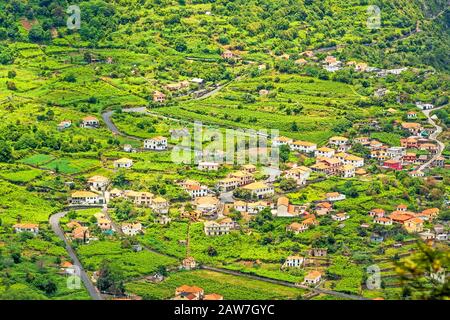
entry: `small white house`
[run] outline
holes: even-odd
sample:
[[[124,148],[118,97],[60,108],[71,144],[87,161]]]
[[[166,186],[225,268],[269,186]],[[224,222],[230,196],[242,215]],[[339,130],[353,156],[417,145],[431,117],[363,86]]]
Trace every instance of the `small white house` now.
[[[293,140],[293,139],[287,137],[281,136],[280,136],[273,139],[272,144],[274,147],[278,147],[282,145],[288,145],[292,144]]]
[[[199,162],[198,166],[198,170],[205,171],[217,171],[219,168],[219,164],[215,162]]]
[[[137,222],[138,223],[128,223],[122,224],[122,231],[125,235],[130,236],[135,236],[142,232],[142,227],[141,223]]]
[[[329,144],[337,147],[343,145],[347,144],[349,139],[341,136],[334,136],[329,139]]]
[[[88,181],[89,186],[94,189],[99,191],[103,190],[107,190],[106,189],[109,183],[109,179],[103,176],[97,175],[96,175],[89,178]]]
[[[127,169],[131,168],[133,164],[133,160],[128,158],[120,158],[122,159],[115,160],[114,163],[114,168],[123,168]]]
[[[160,214],[166,214],[169,212],[169,208],[170,206],[169,201],[161,197],[157,197],[152,200],[151,207],[154,212]]]
[[[326,193],[326,200],[331,202],[335,201],[339,201],[347,199],[345,195],[338,192],[329,192],[331,193]]]
[[[37,235],[39,232],[39,226],[38,224],[24,223],[20,223],[13,225],[14,230],[16,233],[27,232]]]
[[[243,187],[243,189],[250,191],[252,195],[260,199],[266,197],[274,195],[274,187],[266,184],[262,182],[254,182]]]
[[[76,191],[71,194],[71,196],[69,200],[70,204],[75,205],[92,205],[103,204],[104,202],[104,198],[98,194],[88,191]]]
[[[346,213],[339,213],[332,215],[331,218],[336,221],[344,221],[350,218],[350,216]]]
[[[300,256],[288,256],[282,267],[285,268],[293,267],[295,268],[301,268],[304,262],[304,258]]]
[[[334,156],[335,152],[335,150],[327,147],[321,147],[315,151],[315,155],[316,159],[318,157],[332,158]]]
[[[82,119],[81,127],[86,128],[95,128],[99,127],[99,120],[95,117],[91,116],[87,116]]]
[[[150,139],[146,139],[144,142],[144,149],[150,150],[154,150],[159,151],[167,150],[167,146],[168,146],[167,142],[167,138],[162,136],[158,136]]]
[[[304,280],[304,284],[311,285],[313,285],[319,283],[321,280],[321,276],[322,274],[318,271],[315,270],[310,272],[305,276]]]
[[[317,145],[313,143],[306,141],[295,141],[289,144],[290,148],[290,149],[295,150],[301,152],[307,153],[311,153],[315,151],[317,149]]]
[[[185,190],[192,198],[203,197],[207,196],[209,193],[209,189],[207,186],[201,185],[189,185],[185,187]]]
[[[430,110],[434,108],[434,105],[433,104],[418,102],[416,102],[416,106],[422,110]]]

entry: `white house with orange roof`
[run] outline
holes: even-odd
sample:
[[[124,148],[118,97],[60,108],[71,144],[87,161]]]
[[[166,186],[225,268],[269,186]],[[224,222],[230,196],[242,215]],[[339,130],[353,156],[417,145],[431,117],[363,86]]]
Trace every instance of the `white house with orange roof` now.
[[[168,146],[168,141],[166,137],[161,136],[157,136],[152,138],[144,140],[144,149],[148,150],[152,150],[159,151],[167,150]]]
[[[94,175],[96,176],[93,176],[88,179],[88,183],[90,187],[98,191],[105,191],[109,183],[109,179],[106,177],[98,175]]]
[[[347,164],[344,165],[338,168],[338,171],[341,177],[346,178],[352,178],[354,177],[356,173],[356,169],[353,165]]]
[[[252,202],[248,203],[247,206],[247,213],[252,214],[257,214],[266,208],[268,208],[272,209],[273,207],[273,203],[268,201],[264,201],[260,200],[262,201]]]
[[[59,131],[60,130],[63,130],[71,127],[72,123],[70,120],[64,120],[60,122],[57,127]]]
[[[313,285],[318,284],[321,280],[322,275],[320,271],[315,270],[310,272],[305,276],[304,281],[303,283],[307,285]]]
[[[28,223],[18,223],[14,225],[13,224],[13,228],[16,233],[27,232],[37,235],[39,232],[39,226],[38,224]]]
[[[331,215],[331,218],[336,221],[344,221],[350,218],[350,216],[346,213],[336,213],[338,214]]]
[[[133,165],[133,160],[128,158],[120,158],[122,159],[115,160],[113,163],[114,168],[118,169],[121,168],[128,169],[132,167]]]
[[[208,162],[204,161],[206,162],[199,162],[198,165],[198,170],[205,171],[217,171],[219,168],[219,163],[215,162]]]
[[[204,231],[207,236],[219,236],[227,234],[229,234],[231,229],[230,225],[227,223],[222,223],[214,221],[208,221],[204,222]]]
[[[97,225],[100,229],[104,231],[111,230],[112,228],[111,221],[105,218],[102,218],[97,220]]]
[[[256,182],[249,184],[242,187],[245,191],[246,190],[250,191],[252,195],[259,199],[260,199],[274,195],[274,187],[263,182]]]
[[[393,224],[393,223],[392,219],[385,217],[375,217],[374,219],[374,223],[382,225],[389,226]]]
[[[237,179],[239,181],[238,185],[241,186],[246,185],[255,181],[254,175],[250,173],[245,171],[239,171],[231,173],[230,173],[229,177]]]
[[[303,232],[309,229],[309,227],[308,225],[303,223],[294,222],[292,223],[286,227],[286,232],[293,232],[294,234],[298,234]]]
[[[257,168],[255,165],[251,164],[244,164],[246,165],[242,165],[242,170],[248,173],[252,174],[256,172]]]
[[[289,203],[289,199],[287,197],[281,196],[283,197],[279,197],[277,201],[276,214],[277,217],[294,217],[298,216],[304,212],[305,212],[306,206],[293,205]]]
[[[199,210],[202,214],[203,215],[209,216],[216,215],[219,207],[220,202],[218,198],[217,197],[209,196],[205,196],[203,197],[199,197],[195,198],[194,203],[196,210]]]
[[[322,147],[318,149],[314,152],[316,158],[319,157],[332,158],[335,154],[335,150],[331,148],[326,147]]]
[[[280,136],[273,139],[272,142],[273,147],[278,147],[282,145],[287,145],[291,146],[293,140],[294,139],[283,136]]]
[[[424,221],[420,218],[411,218],[404,223],[404,228],[410,233],[416,233],[421,232],[423,231],[423,227]]]
[[[204,296],[204,291],[201,287],[194,286],[183,285],[175,289],[175,296],[174,300],[202,300]]]
[[[162,197],[159,196],[153,199],[152,198],[152,202],[150,206],[153,212],[160,214],[167,214],[169,211],[170,206],[169,201]]]
[[[302,141],[298,140],[289,144],[291,150],[293,150],[306,153],[312,153],[317,149],[317,145],[314,143],[306,141]]]
[[[312,171],[310,168],[303,166],[299,166],[293,168],[286,171],[285,172],[285,177],[289,179],[289,178],[294,179],[297,183],[297,185],[302,185],[306,184],[307,179],[310,177]]]
[[[99,121],[96,117],[90,116],[88,116],[83,118],[81,123],[81,127],[86,128],[95,128],[99,127]]]
[[[227,192],[235,189],[239,186],[240,182],[240,180],[236,178],[227,178],[219,180],[216,186],[220,191]]]
[[[69,203],[72,205],[93,205],[104,204],[104,197],[96,193],[89,191],[74,191],[69,199]]]
[[[166,95],[164,93],[157,91],[155,91],[153,95],[153,101],[159,103],[164,103],[166,99]]]
[[[346,199],[346,198],[345,194],[342,194],[338,192],[329,192],[331,193],[326,193],[325,198],[326,196],[326,200],[332,202],[337,201],[341,201]]]
[[[243,213],[241,212],[246,212],[247,210],[247,202],[238,200],[234,202],[233,206],[235,210],[240,212]]]
[[[141,233],[142,231],[142,224],[139,222],[135,222],[137,223],[126,223],[122,224],[121,229],[124,234],[128,236],[135,236]]]
[[[348,138],[340,136],[334,136],[329,139],[329,144],[335,147],[339,147],[339,146],[347,144],[349,140],[348,139]]]
[[[372,217],[384,217],[385,215],[385,210],[380,208],[375,208],[370,211],[369,210],[369,215]]]
[[[154,199],[154,195],[153,193],[141,191],[126,190],[122,193],[125,198],[126,198],[133,202],[135,205],[149,207],[152,203],[153,197]],[[111,197],[111,192],[110,195]]]
[[[187,185],[184,190],[189,194],[192,198],[203,197],[207,196],[210,192],[208,187],[203,185]]]

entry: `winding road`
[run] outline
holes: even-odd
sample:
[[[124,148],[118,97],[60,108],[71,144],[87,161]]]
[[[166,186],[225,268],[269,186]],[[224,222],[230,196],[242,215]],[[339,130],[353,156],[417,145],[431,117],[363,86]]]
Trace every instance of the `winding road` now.
[[[83,267],[74,250],[66,238],[62,229],[60,225],[60,219],[64,217],[69,211],[65,211],[54,214],[50,217],[49,222],[54,233],[64,242],[66,250],[72,260],[73,264],[79,268],[80,272],[80,277],[87,290],[89,294],[93,300],[103,300],[102,296],[90,279]]]
[[[423,171],[427,169],[438,157],[442,156],[442,152],[443,152],[445,148],[445,144],[436,138],[443,132],[443,128],[441,126],[437,125],[435,121],[431,118],[431,113],[434,111],[439,110],[447,106],[448,105],[445,105],[440,107],[428,110],[422,110],[423,114],[424,113],[428,120],[429,124],[430,124],[436,128],[435,132],[429,136],[429,139],[437,143],[439,148],[438,147],[438,151],[434,156],[433,155],[429,161],[422,165],[418,168],[418,171]]]

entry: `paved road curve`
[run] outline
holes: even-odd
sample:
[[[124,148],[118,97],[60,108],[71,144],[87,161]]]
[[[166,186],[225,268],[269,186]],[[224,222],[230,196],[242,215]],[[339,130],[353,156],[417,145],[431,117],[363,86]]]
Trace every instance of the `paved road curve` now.
[[[438,136],[442,133],[443,129],[441,126],[437,125],[435,121],[431,118],[431,112],[444,108],[446,105],[440,107],[429,110],[422,110],[425,115],[428,119],[429,123],[436,128],[436,131],[432,134],[429,137],[430,140],[434,141],[438,144],[439,148],[437,153],[426,163],[420,166],[418,170],[423,171],[429,167],[437,158],[441,156],[445,148],[445,144],[437,139]]]
[[[80,277],[93,300],[103,300],[103,298],[86,273],[84,269],[75,252],[66,238],[65,239],[64,233],[59,224],[60,219],[64,217],[68,213],[66,210],[65,212],[61,212],[54,214],[50,217],[49,222],[54,232],[60,239],[64,241],[66,250],[72,260],[74,265],[78,267],[80,271]]]

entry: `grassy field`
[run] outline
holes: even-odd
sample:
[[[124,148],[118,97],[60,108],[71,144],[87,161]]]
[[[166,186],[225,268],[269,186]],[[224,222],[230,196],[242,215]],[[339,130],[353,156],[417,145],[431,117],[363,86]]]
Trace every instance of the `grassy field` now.
[[[103,260],[107,260],[119,266],[123,272],[125,277],[129,279],[135,277],[146,275],[150,275],[155,272],[156,272],[159,266],[172,266],[177,265],[178,261],[175,259],[167,257],[147,251],[134,252],[130,249],[121,248],[121,243],[118,241],[108,240],[110,241],[95,241],[89,244],[80,246],[78,247],[77,252],[80,257],[83,264],[89,271],[95,271]]]
[[[198,101],[182,103],[178,106],[157,108],[152,111],[193,121],[197,120],[205,123],[233,127],[263,129],[278,129],[281,134],[318,143],[324,143],[330,136],[334,135],[333,128],[347,122],[346,117],[349,113],[354,117],[370,116],[377,112],[377,108],[361,109],[353,106],[360,97],[350,85],[337,82],[327,81],[296,75],[279,75],[275,76],[264,75],[256,78],[248,78],[231,84],[214,96]],[[274,87],[269,91],[277,94],[259,97],[258,92],[262,85]],[[297,125],[298,131],[290,130],[293,122]]]
[[[166,279],[162,283],[154,284],[142,281],[128,283],[126,286],[127,291],[140,295],[145,299],[169,299],[173,297],[176,288],[182,285],[193,285],[201,287],[205,290],[205,294],[213,293],[222,294],[225,300],[239,299],[240,300],[248,300],[295,299],[303,294],[303,290],[271,284],[256,280],[204,270],[196,270],[198,271],[180,272],[172,274]]]

